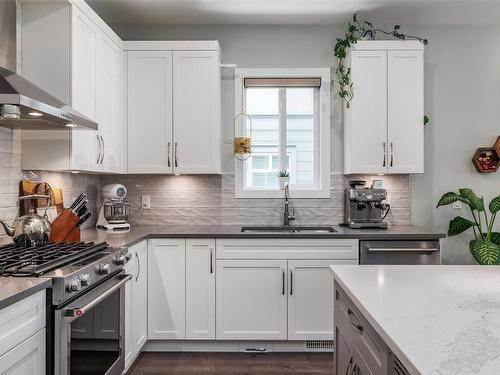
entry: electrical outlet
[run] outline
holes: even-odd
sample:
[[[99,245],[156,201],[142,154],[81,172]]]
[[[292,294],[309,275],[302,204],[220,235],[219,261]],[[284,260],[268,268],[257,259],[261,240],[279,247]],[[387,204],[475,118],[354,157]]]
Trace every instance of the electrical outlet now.
[[[452,206],[453,209],[462,209],[462,203],[461,201],[457,201],[453,203]]]
[[[141,198],[141,203],[142,209],[150,209],[151,207],[151,196],[149,195],[142,195]]]

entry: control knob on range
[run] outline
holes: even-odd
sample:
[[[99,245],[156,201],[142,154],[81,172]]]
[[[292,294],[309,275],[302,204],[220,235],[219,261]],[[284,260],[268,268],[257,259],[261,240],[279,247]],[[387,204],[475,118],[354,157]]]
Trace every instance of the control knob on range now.
[[[124,254],[118,254],[114,259],[114,263],[118,265],[125,265],[128,260],[126,255]]]
[[[110,273],[110,265],[106,263],[102,263],[100,264],[99,264],[96,270],[96,273],[101,275],[105,275]]]
[[[69,292],[76,292],[80,290],[81,288],[81,283],[79,279],[76,279],[69,281],[66,286],[66,290]]]
[[[79,276],[79,279],[82,286],[89,286],[90,284],[90,275],[88,274],[83,274]]]

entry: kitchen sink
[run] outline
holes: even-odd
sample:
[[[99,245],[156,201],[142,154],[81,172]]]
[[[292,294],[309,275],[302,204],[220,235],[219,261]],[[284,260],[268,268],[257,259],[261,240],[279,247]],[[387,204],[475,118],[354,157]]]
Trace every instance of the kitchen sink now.
[[[241,232],[246,233],[319,233],[317,234],[326,233],[333,233],[337,231],[331,226],[244,226],[241,228]]]

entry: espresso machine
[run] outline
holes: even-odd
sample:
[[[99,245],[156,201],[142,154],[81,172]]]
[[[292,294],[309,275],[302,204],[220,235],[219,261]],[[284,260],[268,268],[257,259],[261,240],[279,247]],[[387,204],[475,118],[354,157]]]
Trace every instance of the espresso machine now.
[[[353,229],[370,228],[387,229],[388,223],[384,220],[390,210],[390,205],[384,201],[387,199],[387,190],[382,188],[371,188],[365,187],[365,181],[349,181],[350,187],[345,190],[345,225]]]

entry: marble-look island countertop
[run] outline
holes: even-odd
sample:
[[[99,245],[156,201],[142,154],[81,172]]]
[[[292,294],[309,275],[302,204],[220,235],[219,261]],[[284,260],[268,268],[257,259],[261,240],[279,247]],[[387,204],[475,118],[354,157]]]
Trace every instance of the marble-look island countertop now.
[[[169,226],[132,226],[128,232],[107,232],[103,230],[87,229],[82,231],[82,240],[98,242],[106,241],[112,246],[121,246],[130,245],[147,238],[269,238],[306,238],[310,239],[319,238],[350,238],[364,240],[436,240],[445,237],[444,233],[426,229],[411,225],[399,226],[391,226],[387,229],[351,229],[346,227],[334,226],[335,232],[327,233],[290,233],[284,232],[268,233],[245,233],[241,232],[242,226],[236,226],[226,225],[222,226],[174,225]]]
[[[52,279],[48,278],[15,277],[0,277],[0,309],[2,309],[41,290],[48,288],[52,285]]]
[[[393,352],[412,374],[437,375],[485,374],[500,375],[500,266],[338,266],[330,266],[336,282],[342,287]]]

